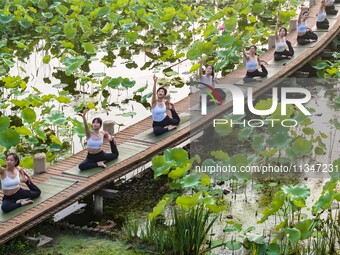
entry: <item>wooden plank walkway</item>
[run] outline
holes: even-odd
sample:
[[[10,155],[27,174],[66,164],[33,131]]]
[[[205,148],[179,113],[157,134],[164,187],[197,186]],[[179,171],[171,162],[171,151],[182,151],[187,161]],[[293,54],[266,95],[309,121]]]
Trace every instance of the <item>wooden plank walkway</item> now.
[[[194,126],[188,126],[182,129],[174,131],[171,135],[157,142],[150,142],[138,140],[133,137],[150,128],[152,122],[151,117],[145,119],[136,124],[131,126],[116,134],[117,142],[118,146],[126,142],[136,143],[134,144],[149,146],[145,150],[132,157],[129,158],[90,177],[83,177],[66,175],[61,172],[79,164],[86,156],[86,151],[82,151],[63,161],[49,168],[47,172],[33,177],[34,182],[38,185],[52,176],[60,178],[66,178],[75,180],[76,182],[61,192],[17,216],[6,221],[0,222],[0,244],[1,244],[19,235],[63,209],[75,202],[91,194],[100,188],[150,161],[153,156],[161,153],[164,149],[175,146],[190,138],[190,136],[195,134],[203,130],[205,126],[210,125],[212,120],[232,108],[231,100],[224,102],[223,106],[217,107],[213,112],[197,121]],[[334,25],[318,43],[313,47],[308,49],[302,54],[294,59],[281,70],[270,78],[264,80],[253,89],[255,97],[260,95],[264,90],[273,86],[275,79],[289,76],[322,52],[329,42],[339,34],[340,26],[340,21],[338,18]],[[190,98],[188,97],[175,104],[177,112],[188,112],[190,105]],[[226,83],[232,78],[242,79],[246,71],[242,68],[229,75],[224,79],[221,79],[221,83]],[[268,61],[272,59],[273,51],[269,51],[262,57]],[[308,23],[312,28],[315,23],[315,18],[309,18]],[[296,32],[289,35],[291,42],[295,43]],[[314,6],[310,16],[315,17],[313,14],[318,7]],[[198,96],[194,95],[191,100],[197,100]],[[109,145],[105,144],[104,149],[109,149]],[[2,192],[0,198],[2,198]]]

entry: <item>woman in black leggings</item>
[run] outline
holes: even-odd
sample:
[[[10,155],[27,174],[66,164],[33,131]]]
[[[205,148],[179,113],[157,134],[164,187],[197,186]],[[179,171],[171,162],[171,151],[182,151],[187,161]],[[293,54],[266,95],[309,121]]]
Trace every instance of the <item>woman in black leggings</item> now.
[[[329,22],[326,17],[327,14],[325,10],[326,7],[325,0],[322,0],[321,3],[319,11],[317,15],[317,20],[316,24],[317,28],[322,29],[328,29],[329,27]]]
[[[170,101],[164,99],[167,93],[167,91],[164,87],[160,87],[156,92],[156,86],[158,78],[154,74],[153,78],[154,82],[152,97],[151,111],[152,115],[153,122],[152,127],[153,125],[153,131],[155,135],[160,135],[168,131],[175,129],[180,122],[180,118],[175,110],[174,104],[170,103]],[[172,117],[171,119],[165,111],[170,110]]]
[[[290,59],[294,54],[294,50],[292,46],[290,41],[286,40],[287,30],[287,29],[283,27],[278,31],[278,29],[279,21],[277,20],[276,26],[275,41],[275,45],[274,60],[277,61],[285,59]],[[288,49],[285,47],[288,46]]]
[[[90,109],[84,109],[82,116],[84,124],[87,140],[87,147],[88,153],[86,159],[78,166],[80,170],[87,170],[92,168],[99,167],[106,168],[105,161],[110,161],[114,159],[118,158],[119,154],[114,136],[109,135],[109,133],[105,131],[100,131],[102,124],[102,120],[99,118],[94,118],[92,122],[92,131],[90,131],[86,118],[86,114]],[[102,148],[104,142],[104,138],[110,142],[111,153],[105,153]]]
[[[328,16],[329,15],[337,15],[338,11],[338,10],[335,9],[335,5],[334,4],[335,0],[325,0],[325,10]]]
[[[246,77],[243,79],[245,82],[254,81],[253,77],[266,77],[268,74],[268,72],[264,65],[264,64],[268,64],[266,61],[262,60],[258,57],[256,53],[257,47],[254,45],[252,45],[249,50],[249,54],[248,56],[244,47],[243,52],[243,61],[245,65],[247,70]],[[261,71],[257,70],[259,65],[261,67]]]
[[[6,168],[0,168],[1,184],[4,195],[2,201],[1,209],[6,213],[14,210],[25,205],[33,203],[33,199],[39,197],[41,193],[40,189],[35,185],[34,185],[30,176],[22,167],[19,167],[20,159],[16,153],[9,153],[6,157]],[[20,182],[25,182],[29,190],[20,187]]]
[[[314,33],[312,31],[307,25],[306,22],[307,19],[309,14],[308,11],[301,12],[301,10],[299,16],[298,20],[297,35],[298,33],[297,40],[298,44],[303,45],[305,45],[309,43],[314,42],[318,40],[318,36]]]

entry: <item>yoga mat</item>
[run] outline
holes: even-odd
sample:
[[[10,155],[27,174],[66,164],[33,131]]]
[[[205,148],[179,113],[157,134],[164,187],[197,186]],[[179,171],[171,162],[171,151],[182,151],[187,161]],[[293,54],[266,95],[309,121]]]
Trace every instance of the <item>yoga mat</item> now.
[[[314,33],[318,35],[318,41],[314,42],[304,45],[295,44],[293,47],[296,48],[311,48],[315,46],[327,33],[327,31],[313,31]]]
[[[133,139],[139,140],[142,141],[154,143],[159,141],[173,134],[174,132],[172,131],[180,130],[190,125],[191,122],[197,121],[200,117],[200,115],[193,116],[189,116],[191,115],[187,113],[184,114],[182,112],[179,116],[181,120],[179,126],[178,124],[177,128],[167,132],[161,135],[157,136],[153,133],[153,128],[151,128],[139,134],[134,136]]]
[[[41,196],[35,199],[33,199],[34,203],[20,207],[8,213],[4,213],[1,209],[0,212],[0,222],[3,222],[8,220],[19,215],[24,212],[30,209],[46,200],[50,198],[77,182],[78,181],[70,179],[55,177],[50,177],[50,178],[38,184],[36,184],[41,191]]]
[[[329,26],[331,26],[328,28],[330,28],[336,23],[337,19],[331,18],[331,16],[327,17],[327,18],[329,22]],[[320,29],[316,27],[316,24],[312,29],[312,31],[321,32],[325,32],[326,30],[326,33],[329,29]]]
[[[146,146],[133,143],[125,142],[125,143],[118,145],[119,156],[118,158],[111,161],[105,163],[107,167],[107,168],[103,168],[98,167],[82,171],[76,166],[70,169],[63,171],[63,174],[71,175],[76,176],[89,177],[97,173],[104,171],[108,168],[133,156],[149,148],[149,146]]]
[[[291,59],[276,61],[274,59],[268,62],[269,66],[269,67],[274,66],[283,66],[287,65],[291,62],[296,58],[305,52],[308,49],[305,47],[293,47],[294,51],[294,55]]]
[[[255,86],[259,84],[266,79],[271,77],[275,75],[275,74],[283,69],[284,69],[285,66],[281,65],[280,66],[276,66],[272,65],[273,66],[267,65],[266,68],[268,72],[268,76],[266,77],[257,77],[253,78],[253,81],[249,81],[245,82],[242,77],[242,79],[234,83],[234,85],[243,86]],[[260,68],[259,69],[260,71]]]

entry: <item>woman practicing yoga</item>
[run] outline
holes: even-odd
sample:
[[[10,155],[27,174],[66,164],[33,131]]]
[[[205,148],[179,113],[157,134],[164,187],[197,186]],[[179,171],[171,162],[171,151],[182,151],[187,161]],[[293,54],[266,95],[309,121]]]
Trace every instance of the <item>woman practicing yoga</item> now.
[[[199,70],[200,83],[208,85],[214,87],[215,87],[215,83],[218,83],[215,77],[214,67],[211,65],[207,65],[205,70],[205,74],[202,74],[202,61]],[[222,101],[226,98],[226,93],[220,88],[216,88],[215,90],[219,95]],[[200,85],[200,89],[201,88],[205,89],[204,85]],[[210,95],[213,96],[215,99],[215,95],[213,94]]]
[[[249,81],[253,81],[254,76],[255,77],[266,77],[268,74],[268,72],[264,65],[264,64],[268,64],[266,61],[262,60],[258,57],[256,53],[257,47],[254,45],[252,45],[249,50],[249,54],[248,56],[244,47],[243,50],[243,61],[245,65],[247,70],[246,77],[243,78],[245,82]],[[258,65],[260,65],[261,69],[261,71],[258,70]]]
[[[6,213],[25,205],[33,203],[33,199],[39,197],[41,193],[40,189],[35,185],[33,184],[32,180],[27,172],[21,167],[19,167],[20,159],[16,153],[9,153],[6,157],[6,168],[0,167],[1,183],[2,189],[4,194],[2,201],[1,209]],[[29,190],[20,187],[20,182],[25,182]]]
[[[90,109],[84,109],[82,115],[83,120],[87,139],[87,147],[88,153],[86,159],[78,166],[80,170],[85,170],[97,167],[106,168],[105,161],[110,161],[114,159],[118,158],[119,154],[116,144],[114,136],[109,135],[109,133],[105,131],[100,131],[102,124],[102,120],[99,118],[94,118],[92,122],[92,131],[90,131],[86,118],[86,114]],[[104,142],[104,138],[110,141],[111,153],[105,153],[102,148]]]
[[[297,39],[298,44],[303,45],[305,45],[309,43],[317,41],[318,37],[315,33],[313,33],[311,29],[307,27],[306,21],[308,17],[309,14],[308,11],[301,12],[301,10],[298,18],[298,22],[297,33],[298,34]]]
[[[169,101],[164,99],[168,91],[163,87],[159,87],[156,92],[156,86],[158,78],[154,74],[153,78],[154,82],[152,97],[151,110],[153,122],[152,127],[153,125],[153,131],[155,135],[160,135],[168,131],[176,128],[180,121],[180,119],[176,111],[175,112],[174,104],[170,103]],[[166,112],[167,110],[171,111],[172,118],[169,117]]]
[[[325,0],[325,10],[328,16],[329,15],[337,15],[338,11],[338,10],[335,9],[335,5],[334,4],[335,0]]]
[[[277,20],[276,26],[275,41],[275,45],[274,60],[277,61],[285,59],[289,59],[294,55],[294,51],[292,46],[290,42],[287,39],[286,41],[287,29],[283,27],[278,30],[279,20]],[[287,49],[286,45],[287,47],[288,45],[288,51]]]
[[[327,14],[325,10],[326,7],[325,0],[322,0],[321,3],[319,11],[317,15],[317,20],[316,24],[317,28],[322,29],[328,29],[329,27],[329,22],[326,17]]]

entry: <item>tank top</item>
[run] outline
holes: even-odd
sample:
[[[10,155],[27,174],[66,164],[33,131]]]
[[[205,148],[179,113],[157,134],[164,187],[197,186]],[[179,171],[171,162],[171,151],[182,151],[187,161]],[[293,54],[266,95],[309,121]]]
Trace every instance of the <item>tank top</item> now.
[[[317,16],[317,22],[323,22],[325,20],[326,16],[327,15],[325,10],[324,9],[321,13],[319,12]]]
[[[103,140],[102,138],[100,139],[93,139],[92,136],[87,140],[87,148],[90,149],[99,149],[101,148],[103,144]]]
[[[1,179],[2,187],[3,190],[12,190],[18,187],[20,183],[20,180],[19,171],[16,176],[13,179],[7,176],[7,173],[6,176],[4,179]]]
[[[298,24],[297,31],[299,33],[306,33],[307,29],[308,28],[306,23],[304,22],[300,22],[302,23]]]
[[[250,61],[250,60],[246,62],[246,67],[247,71],[252,71],[257,70],[258,62],[256,61]]]
[[[284,41],[279,40],[279,41],[275,43],[275,51],[278,52],[284,52],[282,51],[286,50],[286,42]]]
[[[213,77],[210,75],[208,78],[206,75],[202,75],[200,82],[201,80],[201,82],[206,84],[212,86]]]
[[[153,121],[155,121],[159,122],[163,120],[167,115],[166,112],[166,108],[165,103],[161,108],[158,104],[158,103],[157,101],[155,107],[151,109],[152,117]]]

